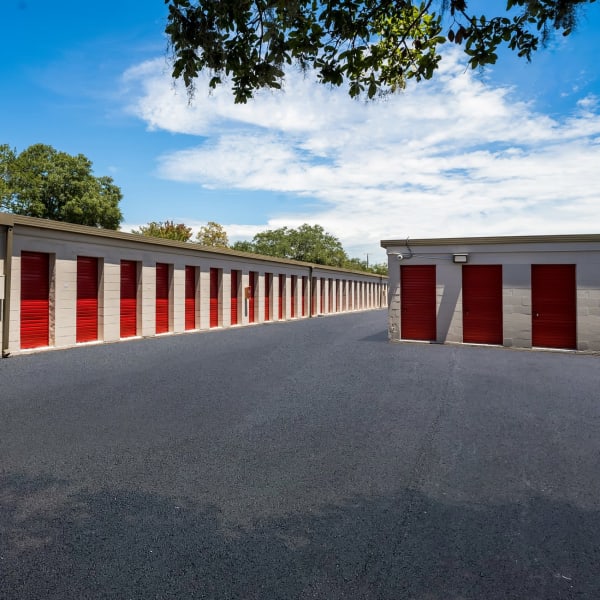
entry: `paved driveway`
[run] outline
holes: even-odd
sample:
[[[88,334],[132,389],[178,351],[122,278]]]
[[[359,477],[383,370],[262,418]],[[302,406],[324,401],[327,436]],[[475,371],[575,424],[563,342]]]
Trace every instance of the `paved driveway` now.
[[[0,362],[0,599],[298,599],[480,600],[600,599],[600,357],[487,348],[387,343],[385,310],[298,322],[146,340],[11,358]]]

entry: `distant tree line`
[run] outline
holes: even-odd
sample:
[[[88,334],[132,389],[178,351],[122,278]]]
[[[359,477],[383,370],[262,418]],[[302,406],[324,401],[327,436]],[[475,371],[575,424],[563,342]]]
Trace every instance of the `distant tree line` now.
[[[204,246],[213,247],[230,248],[237,251],[276,257],[387,275],[387,267],[386,263],[369,265],[367,261],[356,258],[350,258],[337,238],[324,230],[323,226],[304,224],[296,229],[285,227],[259,232],[249,241],[238,241],[229,245],[228,236],[223,226],[212,221],[201,227],[196,236],[196,242]],[[151,222],[133,231],[134,233],[186,242],[191,240],[192,230],[183,223],[177,224],[171,221]]]

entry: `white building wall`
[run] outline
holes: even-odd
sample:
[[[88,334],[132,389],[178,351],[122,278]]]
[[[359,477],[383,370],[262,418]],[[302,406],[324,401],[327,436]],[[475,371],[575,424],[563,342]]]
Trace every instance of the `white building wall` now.
[[[429,245],[412,246],[412,257],[403,245],[387,245],[389,270],[388,323],[389,338],[394,341],[401,340],[401,305],[400,268],[401,264],[414,265],[436,265],[437,342],[449,342],[462,342],[463,319],[462,292],[462,266],[453,262],[453,254],[468,253],[468,264],[502,265],[503,305],[503,342],[506,347],[532,348],[532,315],[531,274],[532,264],[575,264],[577,285],[577,349],[584,351],[600,351],[600,235],[598,241],[580,242],[576,241],[505,242],[469,244],[467,238],[463,243],[455,245],[436,245],[433,239]],[[398,261],[398,254],[404,257]]]

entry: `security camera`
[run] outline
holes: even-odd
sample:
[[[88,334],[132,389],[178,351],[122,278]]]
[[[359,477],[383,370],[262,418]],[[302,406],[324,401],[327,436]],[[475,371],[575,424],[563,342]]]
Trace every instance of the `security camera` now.
[[[402,259],[404,258],[403,254],[399,253],[389,253],[389,256],[395,256],[398,261],[404,260]]]

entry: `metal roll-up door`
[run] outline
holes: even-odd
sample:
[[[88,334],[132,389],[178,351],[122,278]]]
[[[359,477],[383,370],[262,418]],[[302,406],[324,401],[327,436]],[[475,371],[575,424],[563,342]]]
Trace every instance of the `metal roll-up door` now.
[[[576,335],[576,274],[575,265],[569,264],[552,264],[548,265],[531,265],[532,320],[532,346],[567,349],[576,349],[577,342]]]
[[[76,313],[76,342],[80,343],[94,341],[98,340],[98,259],[95,257],[89,257],[77,256],[77,290]]]
[[[249,273],[249,283],[250,293],[248,303],[249,303],[248,310],[249,319],[249,323],[255,323],[255,303],[256,281],[256,273],[251,271]]]
[[[239,279],[237,270],[232,270],[230,280],[230,301],[231,311],[230,320],[232,326],[238,324],[238,283]]]
[[[436,265],[401,265],[401,338],[411,340],[433,341],[437,338],[436,327]]]
[[[325,309],[325,278],[321,278],[320,281],[320,313],[324,315]]]
[[[328,312],[331,313],[333,312],[333,279],[328,279]]]
[[[185,266],[185,330],[192,330],[196,328],[196,267],[192,266]]]
[[[121,260],[121,267],[120,292],[120,337],[123,338],[137,336],[137,261]]]
[[[306,294],[308,282],[308,278],[306,276],[302,276],[302,280],[301,301],[301,314],[303,317],[306,316]]]
[[[502,344],[503,340],[502,282],[502,265],[463,265],[462,270],[463,333],[463,341],[467,343]]]
[[[164,333],[169,331],[169,265],[164,263],[157,263],[155,268],[156,276],[156,308],[155,329],[157,334]]]
[[[210,318],[209,325],[211,328],[218,327],[219,323],[219,307],[218,303],[219,299],[219,273],[217,268],[210,268]]]
[[[291,318],[296,318],[296,303],[297,281],[297,276],[292,274],[291,279],[291,311],[290,309]]]
[[[269,321],[271,312],[270,309],[270,302],[272,279],[272,273],[265,273],[264,278],[264,321]]]
[[[49,346],[49,294],[50,288],[49,265],[49,253],[27,252],[23,251],[21,255],[21,295],[20,318],[20,346],[24,349]]]
[[[284,315],[283,306],[284,301],[285,283],[285,275],[279,273],[279,285],[278,308],[278,316],[279,320],[282,320]]]

